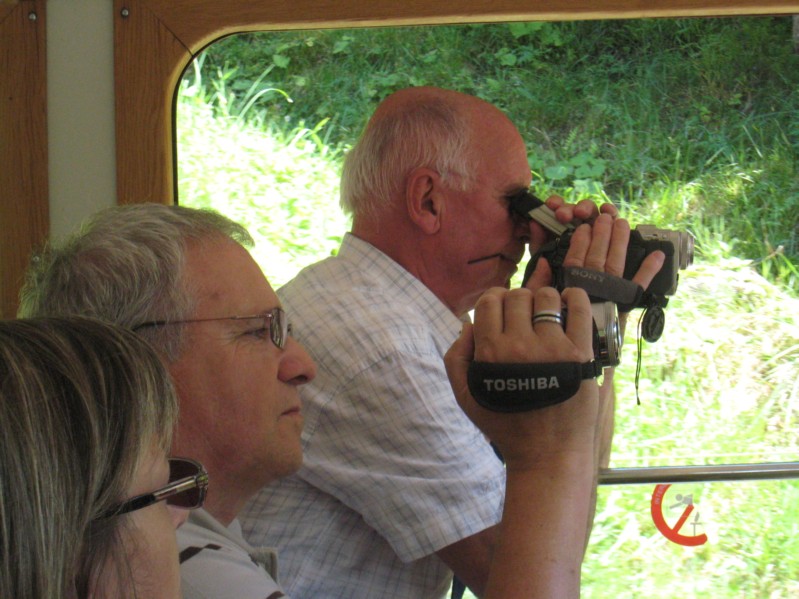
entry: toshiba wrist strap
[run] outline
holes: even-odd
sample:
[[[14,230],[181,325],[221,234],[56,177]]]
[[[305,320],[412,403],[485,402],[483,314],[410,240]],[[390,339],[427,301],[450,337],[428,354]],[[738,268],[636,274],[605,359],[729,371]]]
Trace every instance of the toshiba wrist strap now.
[[[602,372],[602,366],[593,360],[582,364],[574,362],[566,363],[504,363],[472,362],[468,368],[467,381],[470,392],[477,402],[486,409],[501,412],[519,412],[542,408],[565,401],[576,394],[583,380],[598,377]]]

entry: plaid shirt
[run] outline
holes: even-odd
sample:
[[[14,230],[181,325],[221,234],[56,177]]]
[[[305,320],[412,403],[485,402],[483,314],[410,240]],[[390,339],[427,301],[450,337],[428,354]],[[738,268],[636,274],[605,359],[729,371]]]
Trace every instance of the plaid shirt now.
[[[303,437],[304,465],[298,474],[265,488],[245,510],[242,520],[245,535],[252,544],[276,546],[280,552],[282,581],[288,593],[298,599],[323,597],[412,599],[444,596],[453,575],[434,552],[500,522],[504,487],[504,468],[483,436],[458,407],[444,370],[443,355],[460,331],[461,323],[422,283],[381,252],[350,234],[346,236],[338,255],[307,268],[278,292],[295,330],[295,335],[319,365],[316,379],[300,388],[305,418]]]

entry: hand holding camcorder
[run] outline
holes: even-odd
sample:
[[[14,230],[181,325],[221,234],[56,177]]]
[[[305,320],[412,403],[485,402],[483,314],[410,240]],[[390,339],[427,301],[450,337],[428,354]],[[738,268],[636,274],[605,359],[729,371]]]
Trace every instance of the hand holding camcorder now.
[[[574,226],[557,221],[554,212],[526,189],[511,197],[509,207],[512,215],[535,221],[554,234],[556,238],[544,245],[529,262],[524,277],[525,284],[540,257],[546,258],[552,270],[553,277],[552,286],[561,291],[566,287],[574,286],[583,288],[592,299],[594,316],[594,340],[595,358],[604,367],[618,365],[620,358],[621,334],[616,311],[627,312],[636,308],[643,308],[642,337],[652,343],[661,336],[665,320],[663,309],[668,304],[668,297],[676,292],[680,271],[693,263],[694,239],[689,233],[662,229],[649,225],[640,225],[632,230],[627,250],[623,278],[584,268],[564,267],[563,263],[569,248]],[[665,254],[664,264],[645,291],[632,280],[646,257],[657,250]]]

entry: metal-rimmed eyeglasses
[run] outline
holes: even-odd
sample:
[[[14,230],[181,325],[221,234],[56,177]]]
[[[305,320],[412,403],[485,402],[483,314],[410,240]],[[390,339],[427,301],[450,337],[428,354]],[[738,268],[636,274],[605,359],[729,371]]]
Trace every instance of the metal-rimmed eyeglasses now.
[[[136,496],[125,501],[104,513],[103,518],[124,514],[144,508],[161,501],[166,501],[169,506],[185,509],[195,509],[202,506],[206,496],[209,479],[208,474],[200,463],[192,459],[175,457],[168,459],[170,473],[168,484],[152,492]]]
[[[292,334],[292,327],[284,310],[280,307],[276,307],[269,311],[262,314],[246,316],[234,316],[178,320],[171,321],[167,320],[148,321],[134,326],[132,330],[137,331],[146,327],[153,327],[202,322],[206,322],[228,320],[233,320],[264,319],[264,329],[268,329],[271,341],[279,348],[283,349],[289,336]]]

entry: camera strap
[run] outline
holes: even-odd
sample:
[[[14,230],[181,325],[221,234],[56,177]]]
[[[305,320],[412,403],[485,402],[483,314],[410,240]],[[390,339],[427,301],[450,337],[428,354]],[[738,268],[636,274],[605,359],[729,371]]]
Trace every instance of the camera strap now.
[[[519,412],[542,408],[565,401],[576,394],[583,380],[599,377],[603,368],[593,360],[582,364],[575,362],[547,363],[505,363],[473,362],[468,366],[467,381],[470,392],[480,406],[490,410],[501,412]]]
[[[620,312],[629,312],[638,304],[644,292],[642,287],[632,281],[605,273],[580,267],[564,267],[557,272],[559,280],[555,283],[558,289],[569,287],[577,287],[586,291],[592,301],[610,301],[617,304]]]
[[[617,304],[620,312],[629,312],[637,306],[645,291],[640,285],[622,277],[617,277],[606,273],[579,267],[566,267],[562,265],[569,247],[571,231],[558,238],[544,245],[532,258],[527,264],[523,278],[522,287],[526,284],[537,264],[539,258],[543,256],[547,259],[552,269],[554,279],[551,285],[559,290],[569,287],[577,287],[585,290],[593,301],[610,301]]]

